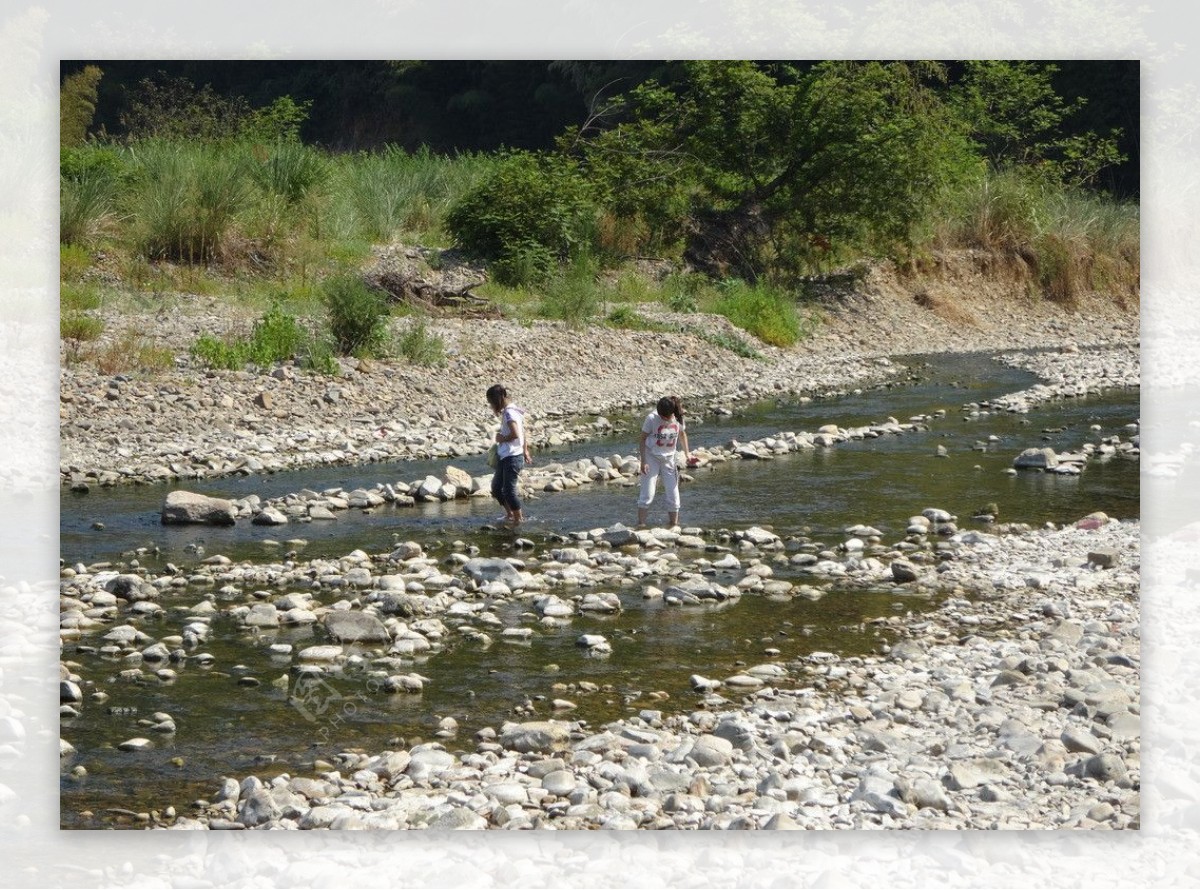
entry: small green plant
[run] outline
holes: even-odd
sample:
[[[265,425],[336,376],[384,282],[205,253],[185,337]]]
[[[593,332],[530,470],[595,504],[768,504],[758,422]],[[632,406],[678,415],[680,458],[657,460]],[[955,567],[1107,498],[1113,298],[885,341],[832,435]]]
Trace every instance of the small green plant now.
[[[64,282],[79,283],[91,265],[91,257],[88,251],[80,246],[68,244],[60,244],[60,280]]]
[[[762,354],[737,336],[724,332],[712,332],[697,330],[689,331],[712,345],[728,350],[741,357],[758,360],[762,358]]]
[[[192,347],[192,354],[212,368],[228,370],[237,370],[243,368],[248,360],[248,349],[246,341],[234,338],[222,339],[206,334],[200,336]]]
[[[304,351],[301,366],[306,369],[327,376],[335,376],[341,371],[333,349],[326,339],[319,337],[312,337],[307,342]]]
[[[249,360],[262,368],[279,361],[290,359],[295,355],[306,338],[306,334],[295,318],[276,303],[256,322],[249,343],[248,354]]]
[[[78,343],[89,342],[96,340],[100,337],[104,329],[103,320],[80,311],[70,311],[63,313],[60,317],[60,338]]]
[[[712,284],[702,275],[691,273],[675,273],[671,274],[663,281],[661,291],[663,300],[672,311],[684,313],[693,313],[699,310],[700,295],[712,290]]]
[[[677,327],[649,319],[628,305],[621,305],[610,311],[605,320],[608,325],[618,328],[631,330],[654,331],[676,331]]]
[[[102,302],[99,290],[93,285],[78,283],[63,283],[60,289],[60,307],[63,312],[83,312],[100,308]]]
[[[218,338],[207,334],[200,337],[193,346],[192,353],[212,367],[229,370],[239,369],[250,363],[265,368],[275,363],[293,358],[309,340],[307,333],[294,317],[276,303],[256,322],[249,337],[235,337]]]
[[[545,318],[564,321],[571,326],[582,326],[595,317],[600,310],[602,300],[600,288],[595,279],[595,267],[588,257],[580,256],[568,267],[552,276],[547,282],[537,313]]]
[[[609,313],[605,322],[614,327],[628,329],[640,328],[646,320],[630,306],[618,306]]]
[[[369,287],[355,275],[341,275],[327,280],[322,287],[334,347],[340,354],[370,357],[381,355],[386,344],[389,307],[385,295]]]
[[[441,336],[429,332],[425,323],[422,319],[410,327],[397,341],[397,353],[411,363],[426,366],[439,366],[445,364],[445,342]]]
[[[694,296],[684,291],[679,291],[670,294],[667,300],[667,305],[672,311],[682,313],[693,313],[698,311],[698,302]]]

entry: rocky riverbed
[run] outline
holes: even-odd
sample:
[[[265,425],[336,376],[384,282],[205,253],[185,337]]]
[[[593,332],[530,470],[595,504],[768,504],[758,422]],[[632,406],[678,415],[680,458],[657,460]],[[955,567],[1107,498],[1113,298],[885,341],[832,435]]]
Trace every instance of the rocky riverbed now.
[[[89,769],[71,743],[125,684],[169,688],[189,672],[219,671],[248,695],[263,687],[300,709],[319,707],[323,680],[349,684],[363,697],[420,696],[438,684],[438,659],[455,648],[521,645],[593,615],[615,615],[645,607],[690,611],[737,609],[749,597],[781,602],[884,590],[914,607],[871,616],[860,629],[874,641],[861,656],[770,643],[779,628],[763,627],[758,657],[741,659],[733,672],[697,662],[685,690],[639,689],[636,714],[598,725],[576,716],[614,689],[562,670],[493,725],[465,731],[452,716],[383,750],[342,750],[303,764],[216,779],[203,801],[164,800],[118,817],[138,825],[179,828],[676,828],[789,829],[826,827],[1139,828],[1139,525],[1094,514],[1064,528],[994,525],[972,532],[943,510],[915,505],[904,535],[888,538],[868,521],[844,528],[840,540],[813,540],[804,529],[603,528],[515,537],[507,555],[487,557],[473,543],[400,540],[387,552],[304,559],[302,532],[286,532],[274,559],[238,562],[216,553],[179,566],[134,552],[120,564],[63,565],[60,602],[63,771],[86,783]],[[742,359],[696,334],[670,335],[671,360],[650,380],[644,358],[663,349],[663,334],[445,318],[432,326],[447,342],[448,366],[430,369],[397,362],[346,363],[337,379],[306,375],[287,365],[259,372],[212,372],[192,368],[185,352],[197,336],[249,324],[198,298],[172,312],[110,320],[110,337],[130,323],[176,351],[176,370],[152,377],[102,376],[84,364],[62,370],[62,481],[75,488],[414,458],[452,459],[485,450],[495,423],[480,396],[485,383],[501,379],[532,412],[538,445],[584,441],[610,428],[606,414],[646,406],[665,390],[683,395],[700,415],[736,411],[739,402],[781,395],[817,398],[904,377],[897,355],[939,351],[1050,348],[1003,359],[1041,375],[1043,384],[962,411],[1026,413],[1043,401],[1138,385],[1137,313],[1098,300],[1072,311],[1040,302],[1015,315],[987,280],[960,263],[945,271],[941,285],[963,296],[952,315],[937,292],[885,275],[825,301],[818,334],[797,347]],[[282,525],[335,520],[341,511],[486,495],[488,481],[448,467],[444,475],[224,503],[226,520]],[[943,412],[849,429],[833,426],[700,449],[701,467],[913,432],[950,419]],[[565,464],[536,464],[523,481],[545,493],[599,483],[634,485],[632,455],[619,453]],[[1086,445],[1077,453],[1025,455],[1031,472],[1075,473],[1090,460],[1140,456],[1138,424]],[[104,742],[134,759],[191,731],[168,708],[124,720],[138,729]],[[233,626],[239,643],[269,652],[270,674],[212,655],[213,628]],[[620,661],[627,640],[619,634],[583,632],[575,636],[578,658]],[[686,319],[729,334],[722,318]]]
[[[1070,310],[1046,301],[1012,300],[1013,288],[980,271],[981,258],[967,255],[949,263],[934,283],[911,281],[877,268],[853,288],[824,296],[812,305],[813,336],[786,350],[755,343],[760,358],[743,358],[713,343],[711,334],[747,338],[721,317],[664,312],[658,305],[640,307],[664,321],[697,331],[668,334],[593,326],[579,331],[555,322],[441,318],[429,325],[446,343],[447,365],[429,368],[398,361],[343,362],[341,375],[330,379],[285,365],[260,371],[210,371],[195,367],[188,351],[199,335],[248,331],[254,315],[209,298],[175,295],[154,313],[108,314],[105,338],[118,340],[129,330],[173,351],[177,368],[149,376],[100,374],[92,364],[63,361],[60,392],[60,481],[77,487],[249,474],[315,466],[472,455],[486,449],[495,423],[481,393],[492,381],[501,381],[533,416],[533,438],[539,447],[588,439],[607,424],[606,414],[648,407],[663,393],[679,394],[701,411],[730,411],[740,402],[789,394],[820,398],[898,377],[903,370],[893,356],[928,352],[1052,347],[1066,350],[1063,388],[1082,377],[1107,384],[1137,379],[1138,313],[1098,297]],[[1089,347],[1100,347],[1111,367],[1093,365]],[[647,356],[656,356],[654,374],[647,374]],[[957,313],[948,317],[940,307],[953,304]],[[396,320],[397,333],[410,322]]]
[[[957,530],[950,515],[928,508],[913,515],[905,539],[888,543],[870,526],[847,527],[842,542],[819,542],[758,528],[729,532],[694,529],[600,529],[524,544],[522,556],[483,560],[466,548],[439,559],[411,541],[386,554],[352,553],[341,559],[252,565],[212,557],[192,569],[155,575],[69,570],[64,581],[63,639],[70,651],[63,665],[64,756],[70,756],[70,723],[105,705],[105,686],[85,678],[98,657],[121,666],[114,682],[171,682],[171,674],[212,664],[204,649],[209,625],[219,615],[260,630],[301,622],[323,628],[324,638],[298,651],[281,645],[282,678],[305,705],[305,684],[331,675],[356,677],[365,695],[417,695],[431,681],[438,652],[448,645],[480,646],[544,632],[588,611],[613,612],[656,597],[679,609],[734,608],[743,596],[820,598],[837,585],[887,588],[940,602],[934,611],[872,618],[880,638],[874,655],[844,658],[818,650],[787,658],[768,645],[760,660],[724,677],[693,674],[691,702],[648,690],[638,715],[597,727],[572,719],[572,710],[603,689],[567,675],[549,685],[545,696],[514,708],[513,719],[461,738],[454,719],[442,720],[432,738],[381,752],[343,752],[301,774],[228,777],[203,801],[168,801],[138,816],[147,825],[181,828],[673,828],[784,829],[840,827],[1139,828],[1139,525],[1094,515],[1061,529],[996,528],[996,534]],[[134,757],[157,738],[185,731],[167,712],[141,719],[147,736],[112,741]],[[577,642],[581,657],[621,658],[621,642],[583,633]],[[91,628],[124,617],[96,645],[79,643]],[[207,589],[184,611],[160,598]]]

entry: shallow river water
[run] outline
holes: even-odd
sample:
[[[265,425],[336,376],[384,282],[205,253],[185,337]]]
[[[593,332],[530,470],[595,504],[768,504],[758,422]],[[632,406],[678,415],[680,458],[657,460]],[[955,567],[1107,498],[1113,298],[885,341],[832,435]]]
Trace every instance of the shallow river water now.
[[[437,720],[451,715],[461,726],[447,746],[469,748],[474,731],[513,718],[513,708],[532,700],[538,720],[548,718],[551,698],[570,697],[579,707],[567,716],[594,726],[644,709],[693,710],[698,700],[688,681],[694,672],[720,678],[767,659],[770,647],[785,661],[823,650],[846,656],[868,652],[880,642],[872,618],[928,608],[928,601],[891,592],[835,591],[816,602],[749,595],[717,609],[680,610],[642,599],[637,585],[618,589],[625,610],[615,617],[577,616],[566,626],[538,630],[527,644],[497,642],[486,649],[455,643],[414,667],[429,680],[421,696],[370,694],[360,676],[328,680],[300,702],[270,683],[288,672],[290,660],[271,657],[269,642],[312,645],[324,639],[320,627],[251,634],[229,619],[216,618],[204,650],[216,657],[212,667],[182,664],[172,685],[111,683],[122,666],[66,644],[63,656],[112,697],[102,706],[85,704],[81,717],[63,722],[62,734],[78,751],[64,760],[61,809],[63,827],[101,827],[121,822],[107,808],[142,811],[210,796],[223,776],[297,774],[344,749],[375,751],[430,738]],[[845,427],[945,410],[928,431],[848,443],[763,461],[735,461],[699,471],[683,489],[682,524],[712,529],[768,525],[779,535],[806,534],[833,547],[850,524],[865,523],[881,529],[885,543],[902,539],[908,517],[931,505],[954,512],[969,529],[975,510],[994,501],[1001,521],[1066,523],[1098,509],[1123,520],[1139,517],[1138,462],[1121,459],[1091,462],[1081,476],[1003,472],[1023,448],[1048,445],[1062,452],[1109,435],[1129,436],[1124,426],[1140,419],[1136,389],[1044,405],[1027,415],[987,414],[968,420],[962,406],[1028,387],[1036,378],[980,355],[910,358],[911,373],[893,384],[834,399],[744,406],[735,417],[689,420],[692,447],[755,439],[782,431],[812,431],[829,422]],[[153,572],[169,561],[185,566],[197,560],[196,546],[237,560],[276,561],[292,547],[301,559],[388,550],[395,540],[418,540],[430,555],[445,557],[456,540],[478,547],[482,555],[511,555],[512,533],[484,527],[499,511],[489,499],[340,513],[338,521],[271,528],[240,523],[231,529],[162,527],[157,516],[169,486],[137,486],[61,494],[61,555],[66,564],[120,561],[134,548],[157,547],[158,555],[138,557]],[[634,521],[636,489],[611,483],[539,496],[527,505],[532,519],[520,532],[542,547],[550,535]],[[179,485],[192,490],[233,498],[420,478],[444,470],[446,461],[331,468]],[[609,415],[624,433],[534,457],[541,464],[587,456],[636,453],[636,417]],[[170,712],[179,729],[136,756],[117,751],[117,743],[146,731],[136,721],[158,711]],[[178,612],[203,597],[202,590],[163,595],[167,619],[144,629],[154,637],[179,632]],[[581,633],[604,633],[616,650],[610,658],[586,658],[574,643]],[[564,694],[551,686],[584,679],[605,688],[600,692]],[[486,472],[482,456],[452,461],[475,475]],[[496,610],[506,626],[517,623],[522,606]],[[82,782],[68,775],[75,763],[89,770]],[[238,686],[244,674],[261,679],[259,687]],[[304,545],[263,542],[302,537]],[[998,436],[985,452],[971,447]],[[651,522],[666,521],[657,504]],[[934,456],[942,444],[950,457]]]

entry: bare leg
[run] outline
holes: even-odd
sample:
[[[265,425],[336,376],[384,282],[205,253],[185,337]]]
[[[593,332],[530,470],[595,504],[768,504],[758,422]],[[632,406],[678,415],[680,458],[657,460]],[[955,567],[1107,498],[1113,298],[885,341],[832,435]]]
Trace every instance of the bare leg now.
[[[648,509],[639,507],[638,512],[638,519],[637,521],[639,526],[645,526],[647,523],[647,517]]]
[[[674,527],[672,526],[678,525],[678,519],[679,515],[678,511],[674,512],[668,512],[668,523],[669,527]]]

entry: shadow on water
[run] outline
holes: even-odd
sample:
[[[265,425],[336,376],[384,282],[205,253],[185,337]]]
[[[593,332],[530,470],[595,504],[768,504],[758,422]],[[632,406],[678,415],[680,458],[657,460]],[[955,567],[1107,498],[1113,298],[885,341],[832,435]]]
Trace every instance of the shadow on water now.
[[[446,747],[470,749],[475,730],[514,718],[514,708],[531,702],[538,718],[551,717],[554,698],[570,699],[578,708],[560,716],[599,724],[649,710],[692,710],[699,702],[688,680],[694,672],[722,679],[751,664],[827,651],[848,655],[870,652],[879,642],[873,618],[928,608],[927,600],[886,591],[829,590],[818,602],[748,595],[721,608],[679,609],[641,598],[641,586],[617,587],[625,609],[614,617],[577,616],[565,626],[538,625],[518,602],[496,610],[503,623],[535,626],[528,643],[495,642],[485,648],[450,635],[444,650],[407,668],[430,678],[420,696],[374,693],[361,673],[334,677],[289,694],[272,683],[287,674],[291,659],[272,657],[268,644],[287,641],[297,649],[325,641],[320,627],[253,633],[218,615],[205,650],[216,657],[210,669],[188,660],[172,684],[134,684],[115,680],[123,665],[67,646],[63,657],[84,664],[82,674],[112,696],[104,706],[86,705],[81,719],[64,722],[62,734],[79,752],[63,761],[62,818],[64,828],[112,824],[103,807],[143,809],[210,796],[221,777],[311,771],[313,760],[356,748],[372,751],[432,737],[439,718],[455,717],[461,729]],[[1126,435],[1124,425],[1139,419],[1136,390],[1046,405],[1027,415],[984,415],[968,420],[960,407],[1030,386],[1034,378],[979,355],[913,360],[913,381],[825,401],[754,403],[737,416],[689,422],[693,447],[756,439],[784,430],[813,430],[826,423],[850,426],[947,410],[928,430],[787,455],[772,461],[734,461],[698,471],[684,489],[683,522],[709,528],[769,525],[782,534],[808,531],[819,540],[838,544],[845,526],[862,522],[881,529],[885,542],[902,537],[908,516],[932,505],[957,513],[966,528],[975,509],[994,501],[1003,521],[1066,522],[1098,509],[1123,519],[1139,516],[1138,463],[1121,459],[1094,461],[1077,477],[1004,472],[1022,448],[1047,445],[1063,451],[1108,435]],[[152,571],[168,559],[186,564],[196,559],[188,544],[240,560],[277,561],[293,546],[303,558],[386,551],[395,539],[415,539],[439,558],[459,539],[487,554],[511,553],[512,532],[480,528],[499,512],[489,498],[343,513],[333,522],[265,528],[242,523],[231,529],[162,527],[157,516],[168,486],[140,486],[61,495],[62,557],[69,563],[117,558],[134,548],[155,545],[161,553],[140,558]],[[177,486],[230,497],[279,495],[305,488],[355,487],[443,472],[445,460],[324,469]],[[546,535],[634,520],[636,488],[612,484],[534,497],[527,507],[533,519],[521,533],[541,542]],[[634,453],[639,415],[611,416],[623,435],[536,456],[540,464],[599,455]],[[118,752],[114,745],[148,730],[137,722],[158,711],[171,713],[179,729],[137,756]],[[204,594],[190,591],[162,599],[168,616],[145,630],[154,637],[178,632],[185,611]],[[603,633],[615,650],[609,658],[589,658],[575,643],[582,633]],[[474,474],[487,472],[481,456],[453,462]],[[66,775],[76,762],[90,773],[81,783]],[[595,693],[563,685],[587,680],[601,688]],[[328,605],[344,595],[324,589],[317,598]],[[137,714],[105,713],[107,708],[136,708]],[[260,681],[256,687],[237,684],[246,675]],[[219,605],[245,601],[242,593]],[[934,456],[939,444],[950,456]]]

